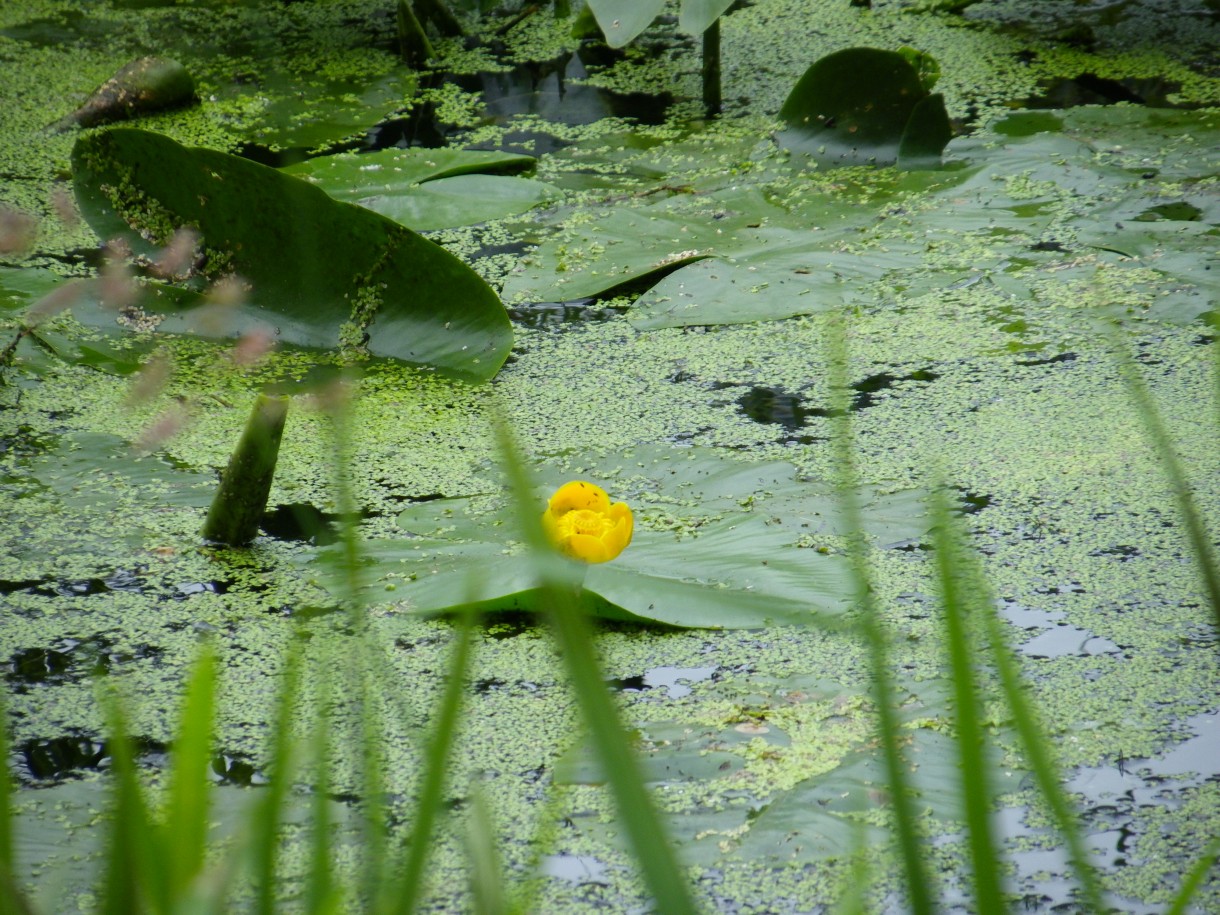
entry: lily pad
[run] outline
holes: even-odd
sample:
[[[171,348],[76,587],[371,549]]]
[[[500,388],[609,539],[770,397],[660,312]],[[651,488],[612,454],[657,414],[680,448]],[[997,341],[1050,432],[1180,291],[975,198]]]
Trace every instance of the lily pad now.
[[[559,192],[548,184],[528,178],[487,173],[526,170],[534,165],[533,157],[491,151],[393,148],[365,154],[343,154],[312,159],[281,169],[286,173],[309,180],[337,199],[359,204],[418,231],[472,225],[520,213],[557,196]]]
[[[827,55],[811,65],[792,90],[779,113],[789,127],[777,136],[782,146],[832,165],[867,164],[921,167],[938,161],[952,134],[942,95],[928,93],[924,80],[935,81],[935,62],[922,53],[916,57],[921,69],[912,64],[912,55],[871,48],[849,48]]]
[[[391,148],[365,153],[347,153],[313,158],[282,168],[281,172],[316,183],[331,196],[351,203],[376,194],[389,195],[404,192],[419,184],[439,179],[474,173],[488,174],[525,171],[533,167],[536,161],[533,157],[496,151],[448,149]]]
[[[614,498],[632,505],[637,517],[636,535],[628,550],[611,562],[581,568],[586,610],[600,617],[681,627],[744,628],[804,624],[842,615],[851,605],[854,581],[843,557],[796,545],[804,536],[845,532],[837,498],[828,486],[797,478],[794,467],[782,462],[746,464],[697,449],[676,456],[671,449],[642,448],[632,454],[587,462],[555,461],[540,474],[548,484],[538,492],[539,507],[560,482],[576,478],[603,481]],[[412,536],[368,544],[367,600],[400,602],[406,611],[431,616],[472,604],[486,611],[540,610],[535,565],[517,539],[517,522],[499,496],[482,495],[432,501],[408,508],[398,521]],[[927,528],[919,495],[865,493],[867,530],[887,542],[919,535]],[[328,546],[305,558],[311,569],[321,569],[320,584],[342,595],[342,551]]]
[[[770,200],[761,188],[742,189],[732,186],[643,206],[620,206],[574,217],[530,254],[505,281],[503,292],[506,301],[563,301],[599,295],[620,286],[655,280],[703,258],[718,258],[737,263],[761,264],[791,251],[823,249],[841,240],[852,228],[868,222],[872,215],[855,201],[819,198],[820,216],[816,229],[805,212],[794,212]]]
[[[370,128],[402,109],[405,100],[413,97],[418,85],[418,74],[408,69],[399,67],[374,79],[363,77],[330,79],[312,74],[300,74],[270,65],[254,84],[223,84],[218,96],[246,113],[239,123],[242,141],[252,141],[273,149],[286,148],[322,149],[350,138],[364,135]]]
[[[703,34],[736,0],[682,0],[679,13],[678,27],[684,32],[694,35]]]
[[[353,324],[367,332],[367,352],[436,368],[476,380],[487,380],[499,370],[512,343],[511,325],[498,298],[480,277],[450,253],[406,228],[369,211],[333,199],[311,184],[249,161],[212,150],[184,147],[165,137],[137,130],[117,129],[80,138],[73,149],[74,184],[81,212],[101,238],[122,237],[137,254],[152,255],[183,225],[202,234],[203,260],[198,277],[211,281],[236,273],[251,287],[227,336],[244,332],[251,322],[263,323],[280,342],[315,348],[337,348],[345,325]]]

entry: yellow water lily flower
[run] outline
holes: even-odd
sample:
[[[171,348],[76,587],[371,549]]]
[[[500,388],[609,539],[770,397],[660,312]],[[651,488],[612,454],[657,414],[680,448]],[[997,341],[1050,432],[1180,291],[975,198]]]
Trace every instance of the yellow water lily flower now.
[[[591,563],[606,562],[618,556],[630,542],[633,534],[633,517],[630,507],[621,502],[611,504],[608,494],[598,486],[584,481],[573,481],[564,485],[550,498],[548,507],[542,518],[543,526],[549,540],[562,552],[570,557]]]

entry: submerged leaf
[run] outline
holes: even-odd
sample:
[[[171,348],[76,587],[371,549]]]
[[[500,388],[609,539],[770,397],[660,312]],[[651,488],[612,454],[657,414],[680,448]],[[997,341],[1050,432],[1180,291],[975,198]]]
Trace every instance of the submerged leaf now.
[[[154,255],[184,225],[202,236],[202,279],[215,281],[236,273],[249,287],[247,296],[218,335],[237,335],[260,323],[281,342],[308,347],[335,348],[349,322],[366,331],[368,353],[434,367],[481,381],[496,375],[511,346],[511,325],[496,295],[479,276],[448,252],[406,228],[369,211],[334,200],[310,184],[249,161],[212,150],[184,147],[160,135],[134,130],[114,130],[80,138],[73,150],[74,181],[80,209],[99,237],[122,237],[137,254]]]

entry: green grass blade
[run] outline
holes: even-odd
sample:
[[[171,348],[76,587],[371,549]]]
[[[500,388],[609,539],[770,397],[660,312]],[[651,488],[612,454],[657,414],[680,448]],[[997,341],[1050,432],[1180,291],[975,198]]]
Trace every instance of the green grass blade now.
[[[475,786],[471,792],[469,811],[470,816],[466,831],[466,846],[471,872],[471,886],[472,910],[480,915],[508,915],[509,905],[506,890],[506,877],[498,851],[496,827],[484,793]]]
[[[33,911],[31,904],[19,889],[16,874],[13,836],[12,779],[7,761],[9,757],[8,724],[7,710],[3,694],[0,692],[0,915],[32,915]]]
[[[832,444],[837,472],[836,484],[840,496],[849,543],[849,556],[855,579],[857,602],[861,609],[861,628],[867,644],[868,662],[878,719],[878,735],[893,801],[895,825],[910,910],[917,915],[928,915],[936,910],[931,881],[922,853],[923,846],[903,752],[899,743],[899,722],[894,706],[895,691],[890,666],[889,636],[880,619],[880,611],[875,601],[857,490],[858,485],[851,425],[845,319],[838,316],[828,322],[827,353],[829,382],[832,393]]]
[[[1185,915],[1187,909],[1208,873],[1215,865],[1220,853],[1220,838],[1216,838],[1210,842],[1204,853],[1186,875],[1182,886],[1165,915]]]
[[[1081,890],[1086,911],[1105,912],[1102,888],[1077,824],[1075,811],[1063,787],[1058,766],[1042,725],[1026,693],[1026,689],[990,592],[986,587],[981,572],[969,576],[978,590],[977,605],[984,619],[989,649],[997,670],[1003,695],[1012,715],[1017,734],[1038,788],[1050,809],[1053,821],[1066,842],[1070,866]],[[966,557],[963,561],[973,563],[973,559]]]
[[[314,728],[310,738],[310,750],[315,771],[314,775],[312,817],[312,831],[309,873],[304,894],[304,912],[308,915],[324,915],[336,909],[337,887],[333,872],[331,839],[333,827],[330,808],[330,745],[331,707],[327,698],[330,694],[330,678],[323,670],[323,680],[316,695],[322,698],[316,711]]]
[[[360,769],[362,860],[361,893],[370,911],[376,911],[386,887],[387,830],[388,826],[384,772],[385,758],[382,746],[384,731],[377,711],[374,672],[378,669],[376,649],[364,631],[352,640],[349,667],[355,674],[359,710],[357,726],[359,730]]]
[[[362,832],[360,892],[367,906],[375,912],[381,907],[381,894],[386,890],[387,822],[381,720],[374,710],[380,670],[378,647],[371,641],[363,598],[363,574],[360,551],[359,515],[351,480],[351,469],[354,465],[349,419],[354,389],[354,379],[343,378],[334,385],[328,395],[334,454],[335,500],[341,520],[340,531],[343,560],[343,599],[353,636],[349,644],[349,657],[345,667],[349,680],[346,685],[356,705],[354,743],[358,748]]]
[[[171,910],[169,885],[164,850],[155,831],[137,773],[125,718],[115,695],[107,695],[104,699],[109,734],[108,749],[112,762],[114,799],[106,870],[99,911],[105,915],[133,915],[144,912],[167,913]]]
[[[161,831],[165,845],[168,891],[172,899],[183,899],[190,893],[192,884],[201,871],[205,862],[210,788],[209,771],[212,755],[216,663],[214,651],[206,645],[194,665],[188,681],[177,734],[173,748],[165,821]]]
[[[276,873],[280,826],[283,816],[285,800],[295,771],[294,746],[291,731],[294,706],[300,684],[302,663],[301,637],[297,636],[290,645],[284,660],[270,753],[271,764],[266,794],[261,803],[255,806],[251,828],[250,872],[254,891],[254,911],[262,915],[274,915],[276,900]]]
[[[995,837],[992,819],[992,778],[985,750],[986,736],[982,725],[983,701],[976,684],[974,659],[980,654],[967,621],[975,608],[971,596],[978,593],[967,573],[962,557],[961,535],[951,515],[944,489],[936,486],[932,498],[935,556],[941,596],[945,633],[955,698],[957,739],[969,850],[971,859],[974,902],[973,911],[999,913],[1005,909],[1001,870],[1003,862]]]
[[[1125,344],[1120,337],[1118,328],[1111,326],[1110,331],[1111,348],[1117,359],[1120,373],[1127,387],[1129,395],[1144,426],[1145,432],[1169,481],[1195,560],[1198,573],[1211,608],[1216,626],[1220,630],[1220,570],[1204,523],[1196,505],[1188,478],[1152,396]],[[1217,396],[1220,397],[1220,356],[1218,356],[1217,369]]]
[[[559,832],[565,793],[563,786],[556,785],[553,781],[546,786],[543,804],[528,844],[531,853],[521,869],[526,877],[517,881],[511,889],[512,895],[506,911],[512,915],[524,915],[540,910],[540,900],[547,878],[541,871],[543,859],[554,852]]]
[[[424,769],[415,810],[414,824],[405,844],[405,855],[400,870],[401,875],[387,910],[404,915],[417,909],[425,888],[425,868],[432,841],[433,829],[442,807],[449,760],[455,739],[464,698],[467,670],[472,649],[474,621],[468,613],[459,618],[457,633],[444,690],[433,718],[434,724],[423,763]]]
[[[640,766],[604,680],[594,646],[592,629],[580,605],[579,587],[565,570],[572,566],[547,545],[541,526],[541,507],[534,503],[526,470],[507,427],[497,425],[498,440],[525,541],[535,555],[544,604],[548,608],[553,631],[573,689],[619,813],[620,821],[656,911],[671,915],[689,915],[697,910],[673,845],[647,791]]]
[[[5,892],[0,893],[0,913],[7,907],[7,899],[17,897],[7,892],[7,888],[14,884],[13,826],[12,795],[13,786],[9,767],[7,763],[9,756],[7,707],[2,693],[0,693],[0,822],[0,881],[4,881],[0,888]]]
[[[833,915],[868,915],[868,890],[873,884],[872,869],[868,854],[865,830],[861,823],[857,822],[853,826],[852,851],[842,890],[831,911]]]

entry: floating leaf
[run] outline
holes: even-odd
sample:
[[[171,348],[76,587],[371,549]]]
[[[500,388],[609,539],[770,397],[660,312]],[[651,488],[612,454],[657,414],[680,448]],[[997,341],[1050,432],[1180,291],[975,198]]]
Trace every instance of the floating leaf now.
[[[533,157],[496,151],[450,149],[390,148],[366,153],[347,153],[312,158],[281,169],[284,173],[316,183],[332,197],[349,202],[379,194],[388,195],[404,192],[421,183],[466,174],[516,172],[532,168],[536,161]]]
[[[247,116],[231,127],[246,142],[254,142],[272,149],[294,148],[323,149],[350,138],[362,136],[370,129],[402,109],[404,102],[417,92],[419,80],[417,72],[398,66],[385,75],[371,79],[366,75],[330,79],[315,73],[301,74],[271,63],[255,82],[223,81],[216,92],[221,100],[229,101]]]
[[[641,206],[620,206],[577,217],[532,252],[505,281],[503,292],[506,301],[565,301],[602,294],[625,284],[658,279],[689,263],[712,257],[743,263],[760,264],[787,252],[818,249],[839,242],[850,227],[866,223],[872,216],[855,201],[820,199],[820,226],[816,231],[810,228],[806,218],[772,202],[761,190],[729,187]]]
[[[204,279],[214,280],[235,272],[251,286],[247,302],[238,308],[230,333],[241,333],[253,322],[270,327],[279,341],[306,347],[338,347],[341,331],[351,321],[368,331],[368,352],[441,369],[482,381],[495,375],[511,347],[511,325],[495,293],[475,273],[450,253],[406,228],[369,211],[334,200],[312,185],[249,161],[207,149],[188,149],[162,136],[135,130],[113,130],[79,138],[73,152],[74,183],[81,211],[101,238],[123,237],[136,253],[151,255],[184,225],[202,234]]]
[[[477,224],[521,213],[556,197],[559,191],[544,183],[526,178],[483,175],[463,175],[456,177],[432,181],[398,194],[380,194],[359,200],[360,205],[411,228],[422,231]]]
[[[609,46],[614,48],[623,47],[645,30],[665,8],[665,0],[588,0],[588,7],[592,10]],[[708,28],[733,4],[734,0],[681,0],[678,24],[680,29],[688,34],[699,35]]]
[[[924,80],[934,81],[933,60],[909,49],[904,53],[868,48],[849,48],[827,55],[811,65],[792,90],[779,113],[789,127],[777,136],[781,145],[829,164],[922,164],[937,161],[952,135],[941,95],[928,95]],[[917,54],[918,71],[910,58]]]
[[[800,479],[787,463],[745,464],[697,449],[676,455],[671,449],[645,447],[629,455],[588,462],[557,462],[542,468],[539,511],[559,480],[595,479],[617,500],[626,500],[636,513],[637,525],[632,543],[616,560],[587,568],[583,584],[587,611],[608,618],[686,627],[745,628],[813,623],[818,617],[842,615],[854,594],[850,572],[842,557],[796,546],[803,536],[843,532],[838,501],[827,486]],[[540,609],[533,568],[517,540],[517,523],[499,499],[482,496],[432,501],[408,508],[398,522],[413,535],[405,539],[376,541],[367,546],[371,554],[368,599],[402,601],[409,611],[432,616],[470,603],[488,611]],[[921,534],[925,528],[921,499],[909,493],[890,496],[866,494],[866,528],[887,542]],[[311,569],[322,569],[321,585],[339,590],[343,558],[339,549],[325,546],[306,559]]]
[[[480,173],[524,170],[536,162],[532,157],[491,151],[393,148],[365,154],[345,154],[315,158],[281,169],[286,173],[309,180],[337,199],[359,204],[418,231],[424,231],[479,223],[523,212],[558,195],[558,191],[549,185],[532,179]]]

